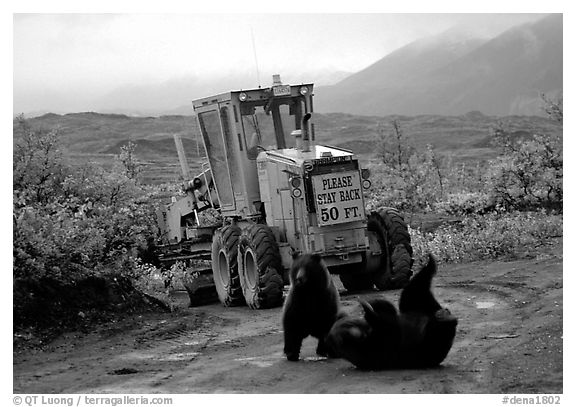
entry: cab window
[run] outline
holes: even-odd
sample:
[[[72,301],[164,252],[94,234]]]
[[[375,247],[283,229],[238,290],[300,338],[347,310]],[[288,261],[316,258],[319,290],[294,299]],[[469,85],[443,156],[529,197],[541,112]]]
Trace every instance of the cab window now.
[[[214,178],[220,204],[222,207],[233,205],[233,196],[228,164],[226,158],[225,146],[223,140],[219,115],[217,110],[202,112],[198,115],[201,131],[213,176]]]

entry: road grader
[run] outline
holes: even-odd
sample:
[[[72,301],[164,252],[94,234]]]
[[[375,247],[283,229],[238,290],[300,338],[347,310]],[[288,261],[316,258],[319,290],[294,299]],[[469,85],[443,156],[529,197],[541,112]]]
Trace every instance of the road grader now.
[[[393,207],[366,214],[365,193],[371,188],[370,171],[362,167],[353,152],[346,149],[316,143],[316,133],[313,121],[313,84],[288,85],[282,83],[279,75],[274,75],[271,87],[233,91],[192,101],[207,159],[200,174],[194,177],[190,176],[181,142],[176,138],[177,149],[185,178],[182,197],[175,197],[158,211],[158,222],[162,237],[158,246],[160,262],[168,266],[178,261],[191,265],[198,259],[210,260],[212,266],[193,273],[198,286],[212,286],[223,306],[248,305],[252,310],[282,305],[284,285],[289,284],[287,273],[294,257],[301,253],[319,253],[332,273],[338,275],[345,289],[353,291],[375,288],[382,290],[402,287],[410,280],[413,260],[409,234],[403,218]],[[206,224],[201,213],[209,209],[219,214],[219,223]]]

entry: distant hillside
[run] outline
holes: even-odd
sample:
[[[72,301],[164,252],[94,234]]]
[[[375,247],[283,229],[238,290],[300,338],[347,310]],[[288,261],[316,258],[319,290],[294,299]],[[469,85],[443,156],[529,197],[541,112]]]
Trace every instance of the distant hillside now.
[[[196,155],[196,147],[195,138],[198,130],[195,117],[189,116],[134,117],[116,114],[102,114],[89,112],[60,115],[52,113],[29,119],[30,124],[34,127],[48,129],[57,129],[63,146],[69,153],[98,154],[119,154],[120,146],[130,141],[140,144],[138,152],[144,156],[161,156],[170,155],[175,156],[176,153],[173,140],[173,135],[178,134],[185,140],[185,146],[190,153]]]
[[[457,161],[476,161],[494,158],[497,152],[491,142],[492,130],[501,124],[518,137],[526,138],[534,134],[562,134],[562,125],[550,119],[539,116],[508,116],[504,117],[488,116],[476,111],[457,116],[424,115],[412,116],[394,115],[382,117],[374,116],[360,116],[340,113],[318,114],[314,116],[316,137],[319,142],[347,148],[364,157],[373,157],[377,151],[377,143],[380,133],[390,134],[393,132],[392,121],[397,121],[405,137],[417,148],[424,148],[430,143],[441,153],[451,156]]]
[[[416,41],[390,54],[371,66],[330,87],[320,87],[316,89],[316,110],[320,112],[339,112],[368,115],[382,115],[400,114],[407,115],[426,114],[459,115],[476,110],[488,115],[541,114],[541,93],[557,94],[563,90],[562,65],[563,60],[562,15],[554,14],[535,22],[515,27],[490,40],[461,36],[453,30],[434,37]]]
[[[489,143],[491,129],[502,123],[522,137],[537,133],[562,133],[562,126],[548,118],[533,116],[512,116],[506,117],[486,116],[479,112],[471,112],[464,115],[456,116],[423,115],[415,116],[363,116],[337,113],[323,114],[314,114],[313,119],[317,142],[347,148],[367,157],[374,154],[379,132],[392,132],[392,120],[398,121],[405,136],[418,148],[432,143],[439,151],[459,157],[478,159],[495,154]],[[68,155],[77,157],[88,156],[92,157],[118,155],[121,146],[131,141],[137,144],[136,156],[145,161],[163,160],[178,165],[177,156],[172,135],[179,134],[182,138],[189,161],[199,164],[204,153],[195,118],[190,116],[134,117],[122,115],[87,113],[77,113],[64,115],[48,114],[28,120],[33,127],[58,130],[63,148]]]
[[[57,129],[64,157],[73,164],[95,163],[107,168],[114,164],[114,157],[118,155],[121,147],[131,141],[136,144],[136,156],[142,167],[142,179],[148,183],[177,182],[181,177],[181,171],[174,142],[173,135],[177,134],[181,136],[191,170],[194,174],[200,172],[204,154],[204,150],[200,140],[196,141],[197,131],[196,119],[192,116],[135,117],[116,114],[101,114],[90,112],[60,115],[51,113],[28,119],[32,127],[50,130]]]
[[[122,139],[110,147],[100,152],[100,154],[110,154],[117,155],[121,153],[121,148],[131,142],[136,145],[135,152],[136,156],[142,159],[154,160],[160,158],[171,158],[176,161],[178,158],[174,140],[172,137],[164,137],[157,140],[151,140],[138,138],[126,139]],[[181,138],[188,160],[195,160],[204,155],[204,149],[200,140],[196,141],[189,138]]]

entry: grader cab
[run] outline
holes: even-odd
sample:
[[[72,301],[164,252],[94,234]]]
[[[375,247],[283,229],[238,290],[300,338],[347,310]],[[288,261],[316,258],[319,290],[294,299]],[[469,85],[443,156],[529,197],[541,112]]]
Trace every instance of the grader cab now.
[[[331,272],[338,275],[347,290],[401,288],[411,277],[412,253],[409,235],[402,216],[391,207],[366,215],[364,194],[371,186],[370,171],[363,169],[351,150],[316,144],[313,120],[313,84],[289,85],[282,84],[279,75],[274,75],[272,87],[234,91],[196,100],[193,104],[209,164],[202,173],[187,182],[184,197],[175,200],[160,211],[159,222],[163,237],[161,260],[167,263],[198,258],[209,258],[211,262],[211,275],[220,301],[227,306],[246,304],[255,309],[279,306],[282,302],[283,289],[293,257],[301,253],[319,253]],[[221,213],[222,223],[215,225],[204,225],[199,214],[210,207]],[[185,159],[179,155],[184,169]]]

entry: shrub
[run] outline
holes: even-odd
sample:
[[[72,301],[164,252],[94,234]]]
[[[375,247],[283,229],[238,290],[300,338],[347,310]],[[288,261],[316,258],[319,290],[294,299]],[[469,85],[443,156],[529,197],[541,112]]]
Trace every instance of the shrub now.
[[[49,131],[42,129],[35,130],[30,127],[22,115],[14,119],[13,180],[14,201],[15,205],[31,204],[48,204],[53,198],[61,193],[61,182],[66,175],[67,169],[63,163],[62,154],[59,147],[58,133],[54,130]]]
[[[500,127],[494,131],[495,142],[501,149],[502,155],[492,163],[488,175],[489,187],[493,199],[504,207],[512,209],[530,209],[543,206],[561,209],[563,200],[563,152],[561,136],[535,135],[531,140],[521,141],[512,139],[509,132]]]
[[[435,211],[442,214],[455,215],[461,215],[478,214],[486,212],[494,208],[494,202],[486,192],[461,192],[459,193],[449,193],[445,201],[436,202],[434,206]]]
[[[442,226],[432,233],[423,233],[416,229],[410,230],[415,259],[419,258],[431,251],[440,261],[450,263],[459,263],[479,260],[503,258],[508,259],[523,257],[533,257],[537,254],[532,250],[542,245],[551,237],[559,237],[563,235],[563,218],[561,214],[547,214],[543,212],[518,212],[512,213],[500,212],[496,212],[484,215],[475,215],[464,218],[461,223]]]
[[[563,148],[561,135],[534,134],[528,139],[519,137],[500,124],[492,132],[493,143],[500,149],[500,157],[490,162],[479,162],[472,166],[462,165],[456,166],[448,159],[439,155],[430,144],[422,152],[411,146],[397,121],[393,119],[390,132],[381,124],[378,128],[379,163],[372,166],[372,189],[367,196],[368,209],[373,210],[385,206],[391,206],[401,210],[413,212],[437,210],[442,213],[460,215],[485,212],[497,208],[508,210],[536,210],[542,207],[561,211],[563,203]],[[544,98],[545,110],[552,119],[563,122],[562,100],[554,101]]]
[[[492,196],[497,203],[506,208],[515,209],[532,209],[540,207],[554,208],[562,211],[563,199],[563,150],[562,135],[549,135],[535,134],[530,140],[519,140],[514,138],[512,133],[501,124],[493,130],[493,143],[501,149],[501,156],[491,164],[488,176],[489,186]],[[561,97],[557,102],[542,96],[545,104],[544,109],[550,118],[561,123],[563,122],[563,103]]]
[[[57,132],[31,129],[22,117],[15,121],[13,213],[13,239],[14,312],[34,308],[27,305],[35,300],[31,289],[41,289],[42,284],[47,283],[56,287],[71,285],[91,277],[115,275],[119,278],[135,278],[143,271],[135,260],[151,252],[157,233],[155,217],[154,198],[159,192],[154,189],[147,189],[137,183],[137,169],[134,165],[133,156],[119,156],[117,165],[109,171],[89,164],[73,170],[64,163],[59,152]]]
[[[379,140],[379,157],[382,161],[373,167],[373,191],[369,195],[368,203],[373,207],[391,206],[402,210],[414,212],[423,210],[430,211],[439,203],[447,201],[451,195],[476,191],[484,186],[484,180],[480,179],[482,172],[480,167],[470,168],[463,165],[457,168],[452,163],[450,159],[438,153],[432,145],[427,145],[425,149],[419,150],[412,146],[406,139],[397,121],[392,121],[392,133],[385,133],[383,125],[378,128]]]
[[[14,206],[14,277],[36,279],[44,277],[51,277],[64,280],[72,280],[83,275],[97,273],[106,269],[113,269],[121,273],[131,273],[130,269],[125,267],[125,258],[147,250],[149,244],[156,234],[154,209],[146,199],[146,193],[141,190],[132,190],[129,182],[115,174],[101,174],[102,169],[97,169],[99,176],[79,179],[76,175],[69,175],[61,187],[66,194],[56,197],[57,201],[42,205]]]

